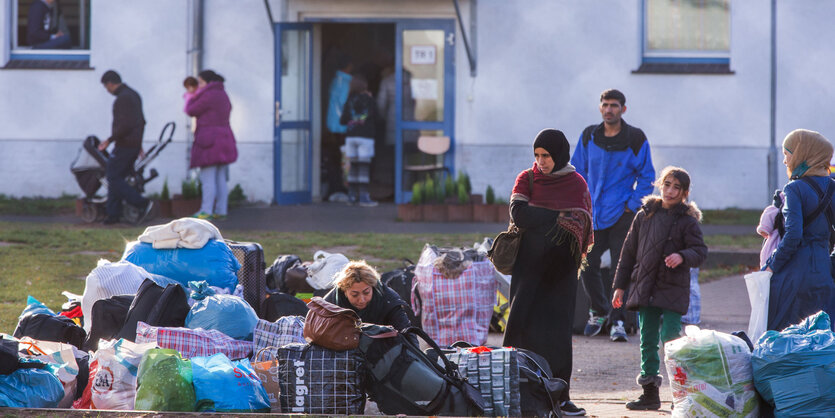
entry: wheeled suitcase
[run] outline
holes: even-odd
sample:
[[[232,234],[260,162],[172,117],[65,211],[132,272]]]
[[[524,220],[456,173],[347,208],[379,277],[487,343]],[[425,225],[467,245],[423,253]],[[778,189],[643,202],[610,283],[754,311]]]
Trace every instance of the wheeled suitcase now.
[[[241,266],[237,273],[239,282],[243,287],[243,294],[244,298],[256,312],[259,317],[263,317],[262,305],[266,297],[266,279],[265,272],[266,268],[263,250],[260,244],[253,242],[240,242],[229,240],[224,240],[232,251]]]

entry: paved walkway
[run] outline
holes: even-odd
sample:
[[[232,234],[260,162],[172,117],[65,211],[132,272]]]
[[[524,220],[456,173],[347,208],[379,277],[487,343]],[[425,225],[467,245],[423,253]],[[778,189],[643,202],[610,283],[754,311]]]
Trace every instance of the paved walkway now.
[[[396,205],[389,203],[370,208],[351,206],[339,203],[324,202],[306,205],[276,206],[263,205],[242,207],[231,209],[227,220],[218,222],[220,229],[249,230],[268,230],[292,232],[307,231],[321,231],[346,233],[359,232],[398,233],[481,233],[491,237],[508,227],[503,223],[443,223],[421,222],[414,223],[398,221]],[[0,221],[59,223],[83,225],[81,219],[72,215],[66,215],[50,217],[14,216],[0,216]],[[753,226],[725,225],[702,225],[703,232],[707,235],[719,234],[742,235],[755,234]],[[155,219],[153,223],[161,223],[168,219]],[[117,229],[121,226],[111,226]]]

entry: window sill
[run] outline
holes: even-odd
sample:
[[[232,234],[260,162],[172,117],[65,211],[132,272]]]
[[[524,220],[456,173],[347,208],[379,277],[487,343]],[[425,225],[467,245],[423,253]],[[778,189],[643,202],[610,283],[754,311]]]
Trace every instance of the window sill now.
[[[637,69],[632,71],[633,74],[701,74],[724,75],[731,75],[735,73],[730,68],[728,63],[692,63],[670,62],[645,62]]]
[[[62,60],[40,59],[12,59],[2,68],[8,70],[20,69],[25,70],[39,69],[40,70],[94,70],[89,64],[89,60]]]

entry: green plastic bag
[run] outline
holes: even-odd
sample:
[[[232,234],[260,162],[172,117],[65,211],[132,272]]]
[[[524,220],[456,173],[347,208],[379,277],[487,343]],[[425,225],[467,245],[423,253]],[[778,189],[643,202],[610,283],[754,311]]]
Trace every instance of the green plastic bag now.
[[[138,387],[136,395],[135,410],[162,411],[195,411],[196,399],[193,383],[191,362],[181,358],[180,353],[172,349],[150,349],[144,356],[139,366],[137,378]]]

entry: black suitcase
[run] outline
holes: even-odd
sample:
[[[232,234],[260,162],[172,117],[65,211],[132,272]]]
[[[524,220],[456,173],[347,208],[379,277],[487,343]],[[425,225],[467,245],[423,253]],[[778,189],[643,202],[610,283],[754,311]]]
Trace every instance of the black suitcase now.
[[[263,250],[260,244],[252,242],[240,242],[229,240],[224,240],[232,251],[241,266],[237,273],[239,282],[243,287],[243,292],[244,298],[256,312],[260,318],[263,318],[263,311],[262,306],[266,297],[266,278],[265,274],[266,266]]]

